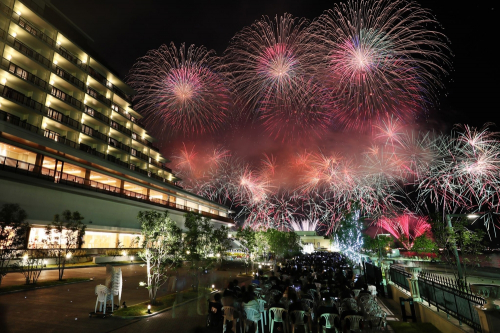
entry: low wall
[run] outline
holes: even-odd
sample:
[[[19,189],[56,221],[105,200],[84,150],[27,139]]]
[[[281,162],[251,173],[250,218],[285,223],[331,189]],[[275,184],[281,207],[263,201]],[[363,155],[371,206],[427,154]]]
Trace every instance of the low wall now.
[[[442,332],[473,332],[473,330],[467,326],[462,327],[457,325],[451,321],[446,318],[444,312],[439,313],[433,310],[421,302],[414,302],[416,315],[418,322],[431,323],[439,330]],[[386,286],[391,288],[392,299],[399,304],[400,300],[399,299],[400,297],[407,298],[411,297],[408,292],[408,294],[404,292],[400,289],[396,287],[392,282]],[[405,302],[405,309],[407,314],[411,314],[409,302]]]
[[[116,262],[131,261],[130,258],[130,256],[106,256],[102,257],[94,257],[93,259],[93,263],[98,264],[110,262]]]

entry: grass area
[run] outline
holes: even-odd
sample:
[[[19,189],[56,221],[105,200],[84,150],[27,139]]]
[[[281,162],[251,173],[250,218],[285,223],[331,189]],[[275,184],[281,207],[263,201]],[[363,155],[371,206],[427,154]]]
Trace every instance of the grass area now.
[[[151,306],[151,313],[157,312],[166,308],[172,307],[176,303],[182,303],[191,300],[196,299],[201,296],[205,293],[207,299],[210,291],[206,290],[195,291],[189,290],[190,291],[185,291],[160,297],[156,299],[156,304]],[[113,316],[129,317],[142,316],[147,315],[147,307],[150,301],[148,301],[134,305],[129,306],[125,309],[121,308],[113,312]]]
[[[419,333],[423,332],[430,333],[441,333],[433,324],[429,323],[412,323],[404,322],[392,321],[387,324],[393,329],[395,333]]]
[[[15,291],[21,290],[25,291],[26,290],[32,290],[36,288],[43,287],[49,287],[61,285],[68,283],[88,281],[90,280],[87,278],[67,278],[69,279],[64,279],[60,281],[59,280],[55,280],[39,282],[35,284],[25,285],[14,285],[10,286],[0,287],[0,293]]]

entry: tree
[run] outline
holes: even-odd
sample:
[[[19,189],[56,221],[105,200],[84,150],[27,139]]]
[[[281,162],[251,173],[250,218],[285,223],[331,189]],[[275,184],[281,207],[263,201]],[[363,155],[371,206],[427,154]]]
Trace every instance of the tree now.
[[[209,254],[214,253],[214,248],[212,247],[214,227],[210,221],[210,218],[205,218],[200,214],[190,212],[185,215],[185,226],[187,230],[184,240],[186,248],[186,258],[191,261],[194,268],[200,261],[207,260]]]
[[[333,237],[338,244],[340,251],[353,261],[359,263],[361,260],[359,252],[363,246],[363,236],[361,231],[363,226],[359,218],[359,204],[354,203],[349,210],[344,211],[342,217],[339,222],[339,226],[336,231]]]
[[[277,257],[280,257],[284,258],[300,253],[301,246],[300,241],[300,237],[294,232],[289,232],[279,231],[270,227],[266,232],[266,236],[270,251],[275,254],[275,262]]]
[[[363,235],[363,244],[362,248],[367,252],[373,255],[379,255],[380,249],[383,249],[387,247],[393,247],[394,243],[393,238],[389,236],[380,236],[373,238],[367,235]]]
[[[221,258],[221,267],[222,265],[223,256],[229,248],[230,246],[230,241],[228,237],[229,230],[230,229],[224,226],[222,226],[218,229],[213,229],[212,241],[214,252],[216,256]]]
[[[256,253],[259,255],[265,255],[266,252],[269,252],[269,245],[267,240],[266,233],[265,231],[260,230],[255,232],[255,239]]]
[[[162,213],[155,211],[141,211],[138,215],[138,219],[141,225],[141,233],[143,237],[142,250],[137,254],[146,262],[147,272],[147,285],[141,282],[141,285],[145,285],[148,290],[151,304],[155,304],[158,289],[169,279],[168,270],[177,266],[181,259],[182,249],[182,234],[181,229],[176,226],[175,222],[168,217],[168,212]]]
[[[250,259],[250,262],[252,262],[252,257],[256,251],[256,234],[254,230],[249,227],[245,228],[240,227],[236,235],[236,239],[242,244],[246,251]],[[245,273],[247,273],[247,270],[248,264],[246,261],[245,268]]]
[[[85,234],[86,226],[83,222],[84,218],[78,211],[72,212],[69,210],[65,210],[61,215],[57,214],[55,215],[52,223],[46,226],[46,230],[47,240],[44,240],[50,249],[49,253],[56,258],[56,263],[58,267],[59,275],[59,280],[62,280],[66,264],[71,258],[76,249],[80,249],[83,244],[83,238]]]
[[[438,247],[436,243],[426,234],[424,234],[414,239],[413,245],[411,249],[411,250],[417,253],[429,253],[436,254],[438,251]]]
[[[15,258],[20,250],[26,242],[27,232],[29,229],[29,225],[26,221],[27,217],[27,213],[17,204],[8,204],[3,205],[0,211],[0,285],[2,280],[2,279],[8,272],[11,260]]]

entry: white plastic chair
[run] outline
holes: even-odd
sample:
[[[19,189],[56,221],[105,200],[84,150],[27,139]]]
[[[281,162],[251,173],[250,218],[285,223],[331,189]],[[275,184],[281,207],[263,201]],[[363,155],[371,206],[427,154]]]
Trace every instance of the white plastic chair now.
[[[296,332],[295,331],[295,326],[304,326],[305,330],[306,333],[308,333],[309,329],[308,325],[304,319],[306,316],[307,318],[306,312],[301,310],[295,310],[297,311],[292,311],[290,316],[292,329],[292,333]],[[310,322],[309,320],[309,324],[310,326]]]
[[[95,310],[94,312],[97,312],[98,303],[100,303],[100,310],[104,315],[106,312],[106,306],[108,298],[109,294],[110,296],[110,292],[109,290],[106,286],[102,285],[97,285],[95,288],[95,293],[97,297],[96,301]]]
[[[361,289],[354,289],[352,290],[354,293],[354,297],[357,299],[358,296],[361,291]]]
[[[223,315],[224,319],[223,324],[223,331],[221,332],[225,333],[226,331],[226,322],[229,321],[233,322],[232,321],[236,320],[236,322],[239,322],[239,319],[234,317],[235,308],[231,306],[223,306]]]
[[[264,324],[267,325],[267,317],[265,307],[266,301],[262,299],[257,299],[257,301],[259,304],[259,310],[261,314],[262,320],[263,318],[262,325],[262,330],[264,333]]]
[[[333,328],[336,333],[339,331],[335,325],[335,320],[337,317],[340,322],[340,316],[336,314],[332,314],[326,313],[320,316],[318,320],[319,320],[318,327],[318,333],[320,332],[321,326],[321,319],[324,318],[325,320],[325,324],[323,327],[323,333],[327,333],[326,332],[327,329],[331,329]]]
[[[252,321],[255,325],[255,332],[257,331],[259,326],[258,323],[260,320],[262,324],[262,329],[261,333],[264,333],[264,328],[263,324],[262,313],[252,308],[245,308],[245,314],[246,314],[244,326],[245,328],[245,332],[249,331],[248,330],[247,321]]]
[[[349,315],[345,317],[346,322],[348,319],[350,324],[349,331],[360,331],[359,324],[360,321],[364,319],[363,318],[362,316],[354,315]]]
[[[286,309],[273,307],[269,309],[269,317],[270,329],[270,333],[273,333],[275,323],[282,323],[284,328],[285,333],[286,332],[288,331],[287,324],[283,318],[283,313],[287,313]]]
[[[114,297],[117,296],[118,298],[118,305],[122,304],[121,303],[122,286],[123,284],[122,273],[121,268],[114,268],[112,278],[111,293],[108,297],[108,300],[110,300],[112,305],[111,310],[113,313],[114,309]]]

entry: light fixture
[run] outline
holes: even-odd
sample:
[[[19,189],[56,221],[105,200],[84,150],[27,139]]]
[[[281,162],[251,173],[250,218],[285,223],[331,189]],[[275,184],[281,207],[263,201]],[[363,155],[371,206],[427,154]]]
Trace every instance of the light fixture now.
[[[190,252],[189,249],[188,251],[187,249],[186,254],[188,254],[189,256]]]
[[[9,54],[8,56],[7,54],[7,59],[10,61],[12,58],[13,57]]]
[[[82,117],[81,122],[83,125],[84,122],[84,118]]]
[[[476,214],[468,214],[467,217],[469,219],[475,219],[480,217],[480,215]]]
[[[133,262],[134,258],[134,256],[130,256],[130,261]]]
[[[17,33],[14,32],[12,35],[14,38],[17,36]]]
[[[24,254],[23,259],[26,261],[28,258],[28,254]]]
[[[43,123],[42,127],[43,125],[43,128],[46,128],[47,124],[45,123]]]
[[[88,103],[87,102],[87,100],[84,100],[84,104]]]
[[[123,250],[125,251],[122,251],[122,255],[125,256],[127,256],[127,251]]]
[[[80,139],[79,137],[78,142],[81,143],[81,138]]]
[[[150,314],[151,314],[151,306],[152,305],[148,304],[148,308],[147,313]]]
[[[20,11],[16,11],[17,15],[21,16],[21,12]]]
[[[52,85],[54,84],[54,81],[52,80],[51,79],[49,83]]]
[[[5,85],[7,80],[5,79],[7,78],[2,78],[1,83]]]
[[[52,62],[57,65],[59,63],[57,62],[59,61],[55,60]]]
[[[212,285],[212,289],[215,289],[215,285],[213,283]]]
[[[72,255],[71,252],[69,252],[66,254],[66,258],[68,259],[71,258]]]
[[[52,105],[51,104],[51,102],[49,101],[45,104],[48,106]]]
[[[57,45],[61,45],[61,42],[59,41],[57,41]]]
[[[82,59],[82,63],[85,64],[86,62],[85,58],[83,61]]]

